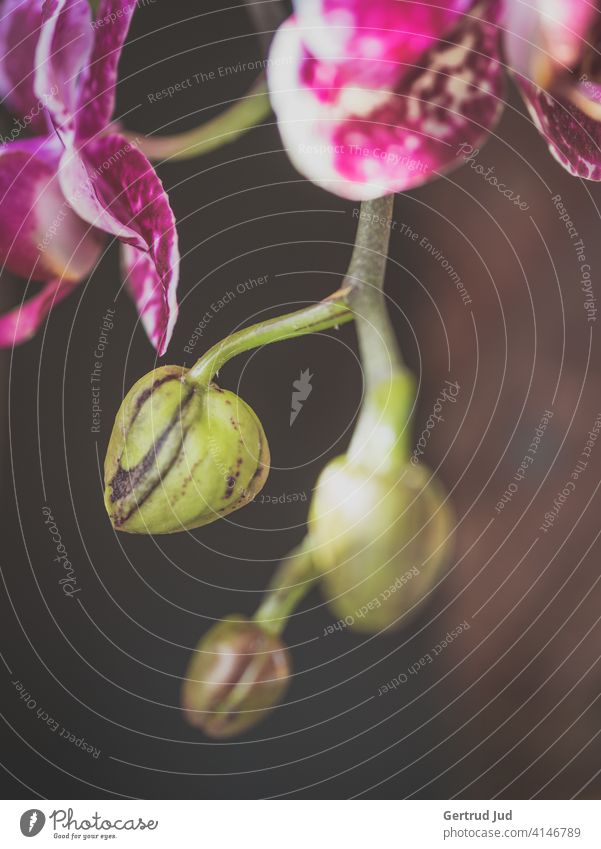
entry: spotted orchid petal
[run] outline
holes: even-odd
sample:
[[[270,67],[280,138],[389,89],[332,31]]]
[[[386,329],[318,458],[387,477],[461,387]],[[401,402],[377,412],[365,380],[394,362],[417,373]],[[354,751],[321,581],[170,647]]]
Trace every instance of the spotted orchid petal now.
[[[85,220],[107,233],[129,242],[144,250],[148,248],[147,242],[132,225],[132,218],[127,196],[128,185],[118,183],[121,174],[131,177],[134,172],[131,165],[136,149],[133,143],[116,135],[110,135],[87,143],[79,148],[67,146],[60,161],[59,179],[64,194],[78,214]],[[143,165],[143,174],[147,169]],[[136,156],[136,165],[139,160]]]
[[[132,0],[101,0],[93,26],[95,35],[93,48],[89,64],[85,72],[79,96],[77,130],[80,137],[91,137],[104,129],[108,125],[114,110],[118,63],[136,5]]]
[[[111,134],[88,142],[82,151],[66,150],[60,168],[60,181],[66,196],[80,216],[94,226],[118,237],[125,243],[124,260],[128,278],[128,289],[133,295],[150,339],[161,355],[167,347],[177,314],[176,293],[179,271],[178,243],[174,217],[161,182],[151,164],[132,142],[117,134]]]
[[[121,250],[122,274],[128,293],[136,305],[142,324],[149,338],[159,355],[165,353],[172,335],[178,312],[176,278],[172,275],[168,284],[164,285],[158,276],[156,261],[150,253],[142,251],[131,245],[123,244]],[[172,253],[169,262],[176,265],[179,260],[176,242],[165,248]]]
[[[361,62],[346,62],[342,74],[336,75],[343,65],[325,62],[311,54],[304,43],[304,33],[293,16],[279,29],[272,46],[269,79],[271,95],[283,139],[295,167],[312,181],[343,197],[362,200],[418,186],[459,162],[456,154],[461,144],[477,146],[488,133],[500,114],[504,89],[497,30],[500,3],[488,0],[473,7],[456,26],[408,68],[404,62],[388,63],[398,68],[396,83],[388,89],[366,87],[361,76]]]
[[[46,281],[55,278],[79,281],[90,271],[100,254],[102,247],[102,237],[75,213],[63,195],[57,176],[57,168],[60,155],[60,146],[54,138],[46,139],[32,139],[22,143],[12,143],[0,148],[0,260],[12,272],[27,279]]]
[[[94,43],[91,12],[88,0],[44,0],[42,11],[42,25],[36,51],[35,60],[36,65],[34,87],[36,96],[47,103],[55,128],[65,142],[72,140],[75,136],[81,86],[82,73],[87,69]]]
[[[601,180],[601,123],[588,115],[567,98],[559,94],[555,95],[537,87],[520,78],[518,83],[536,127],[546,140],[550,151],[560,164],[573,175],[595,181]]]
[[[42,0],[5,0],[0,6],[0,95],[5,105],[15,114],[27,120],[27,126],[37,132],[46,128],[43,112],[45,101],[39,101],[34,92],[35,53],[42,20]],[[16,125],[20,134],[20,125]]]
[[[327,63],[335,62],[338,66],[354,62],[354,75],[365,83],[386,84],[399,78],[399,63],[406,63],[407,70],[446,33],[453,29],[460,19],[474,4],[474,0],[451,0],[443,4],[438,0],[380,0],[369,2],[362,0],[296,0],[295,5],[295,17],[304,44],[313,57]]]
[[[0,347],[6,348],[27,341],[35,334],[50,311],[77,286],[77,281],[59,280],[54,279],[45,283],[39,293],[25,301],[17,307],[0,316]]]

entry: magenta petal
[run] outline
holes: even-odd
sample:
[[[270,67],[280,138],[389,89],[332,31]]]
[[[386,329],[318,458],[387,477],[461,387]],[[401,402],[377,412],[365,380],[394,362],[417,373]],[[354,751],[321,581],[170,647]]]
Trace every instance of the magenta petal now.
[[[139,250],[131,245],[122,244],[122,262],[123,276],[127,290],[135,304],[148,337],[160,356],[165,353],[172,335],[178,313],[177,296],[177,275],[172,273],[165,283],[158,276],[156,263],[152,255]]]
[[[74,152],[65,151],[63,162],[67,161],[66,170],[61,163],[61,183],[77,212],[90,223],[118,237],[138,251],[124,251],[126,265],[131,277],[130,286],[152,342],[162,354],[169,341],[177,311],[175,296],[179,274],[179,253],[175,221],[167,195],[153,167],[137,147],[120,135],[112,134],[89,142],[79,156]],[[78,185],[73,166],[79,162],[86,175]]]
[[[62,280],[51,280],[45,284],[40,292],[12,310],[0,316],[0,346],[5,348],[28,340],[34,335],[51,309],[70,293],[77,284],[77,282]]]
[[[412,64],[458,23],[462,15],[474,5],[474,0],[402,0],[311,0],[298,0],[295,4],[295,16],[304,44],[312,55],[323,62],[338,64],[354,62],[356,79],[383,84],[389,82],[391,69],[389,62]],[[398,79],[399,65],[393,70]]]
[[[62,277],[80,281],[96,262],[102,247],[101,236],[77,216],[65,199],[57,178],[57,167],[60,154],[60,144],[54,136],[51,140],[31,139],[26,142],[10,144],[0,148],[0,260],[14,273],[27,279],[42,280]]]
[[[114,110],[118,63],[136,5],[132,0],[101,0],[93,26],[95,35],[94,44],[89,66],[85,74],[79,100],[78,132],[80,136],[91,137],[106,127],[111,119]]]
[[[590,117],[561,96],[554,97],[549,93],[530,84],[522,78],[517,79],[535,124],[546,140],[552,154],[572,175],[595,181],[601,180],[601,123]]]
[[[113,135],[89,142],[80,149],[67,145],[60,162],[59,177],[63,193],[79,216],[95,227],[129,242],[144,250],[148,247],[146,241],[131,225],[131,216],[127,195],[127,184],[119,184],[119,176],[126,171],[131,178],[131,168],[127,165],[126,160],[139,153],[133,144],[118,136]],[[115,139],[120,139],[120,146],[110,144]],[[139,161],[135,158],[134,172]],[[143,164],[142,173],[147,169]]]
[[[0,7],[0,94],[5,105],[15,114],[25,119],[23,124],[15,122],[14,128],[7,135],[9,140],[15,137],[27,128],[39,131],[46,128],[43,110],[46,101],[39,101],[34,92],[34,79],[35,53],[42,20],[42,0],[5,0]]]
[[[327,189],[344,197],[361,200],[418,186],[436,176],[438,172],[460,164],[459,148],[478,145],[494,124],[501,111],[504,88],[496,24],[499,8],[498,2],[482,2],[443,40],[421,57],[416,65],[407,72],[402,70],[396,86],[390,90],[347,84],[330,89],[328,99],[317,94],[313,85],[307,83],[307,67],[318,61],[307,53],[294,18],[280,28],[272,46],[269,79],[272,100],[282,136],[292,161],[305,176]]]
[[[87,66],[93,45],[94,33],[88,0],[45,0],[43,7],[43,21],[36,53],[36,67],[34,89],[37,97],[46,102],[56,128],[64,138],[73,138],[75,134],[79,96],[80,75]]]

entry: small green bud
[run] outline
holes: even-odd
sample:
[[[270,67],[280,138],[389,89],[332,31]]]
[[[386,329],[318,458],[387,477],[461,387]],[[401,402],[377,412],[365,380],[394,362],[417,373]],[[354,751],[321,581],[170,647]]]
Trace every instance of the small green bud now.
[[[321,577],[322,589],[334,614],[358,631],[373,633],[388,627],[401,627],[407,620],[406,613],[431,589],[440,574],[448,553],[453,524],[451,511],[445,503],[445,495],[438,481],[422,466],[406,464],[395,473],[388,471],[382,474],[352,462],[344,455],[328,464],[319,478],[311,508],[309,522],[313,562]]]
[[[182,706],[188,722],[212,738],[225,738],[238,735],[261,721],[279,702],[287,687],[291,666],[288,650],[277,637],[270,634],[259,625],[240,616],[230,616],[211,628],[199,643],[191,659],[182,688]]]
[[[161,534],[195,528],[211,522],[245,505],[260,491],[268,475],[270,458],[267,441],[259,419],[248,405],[233,393],[221,389],[214,383],[202,386],[186,379],[187,370],[178,366],[166,366],[148,373],[134,385],[124,400],[116,417],[105,460],[105,506],[115,529],[132,533]]]

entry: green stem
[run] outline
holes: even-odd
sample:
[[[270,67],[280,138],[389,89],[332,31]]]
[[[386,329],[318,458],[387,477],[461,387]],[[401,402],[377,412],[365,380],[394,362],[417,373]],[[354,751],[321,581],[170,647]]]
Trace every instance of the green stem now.
[[[383,291],[394,197],[387,196],[362,204],[355,245],[343,287],[327,299],[314,306],[252,326],[230,336],[208,351],[188,373],[188,379],[206,386],[217,370],[233,356],[261,345],[322,330],[351,319],[356,318],[361,359],[365,375],[365,397],[348,454],[370,463],[374,469],[397,469],[406,461],[409,411],[414,397],[413,378],[404,367],[400,350],[387,311]],[[306,540],[279,566],[253,619],[271,634],[278,635],[284,630],[289,616],[318,580]]]
[[[255,622],[260,623],[265,630],[274,635],[279,635],[284,629],[290,615],[317,581],[317,577],[314,572],[311,557],[305,540],[277,569],[269,585],[265,596],[253,618]]]
[[[414,378],[404,366],[402,356],[389,316],[383,290],[391,227],[394,197],[388,195],[362,203],[356,241],[346,280],[351,289],[348,301],[355,315],[361,360],[364,376],[365,395],[348,452],[353,460],[366,463],[382,472],[396,469],[408,460],[409,446],[409,417],[415,394]]]
[[[399,347],[389,319],[383,292],[384,278],[388,255],[394,196],[387,195],[371,201],[366,201],[361,204],[356,240],[346,279],[351,288],[349,301],[357,320],[357,330],[361,357],[367,388],[390,378],[392,372],[402,367],[402,359]]]
[[[204,354],[187,373],[186,378],[197,384],[206,386],[223,365],[233,357],[243,352],[271,343],[325,330],[352,320],[353,314],[347,305],[348,287],[339,290],[324,300],[307,308],[262,322],[243,329],[227,337]]]
[[[262,45],[264,55],[267,56],[272,39],[275,32],[281,24],[287,15],[284,5],[280,2],[273,2],[273,0],[246,0],[246,5],[248,13],[253,22],[254,28]]]
[[[134,141],[141,151],[152,161],[171,161],[191,159],[199,155],[205,154],[222,146],[231,143],[266,119],[271,111],[270,101],[263,73],[253,85],[246,95],[216,117],[189,131],[173,135],[140,137],[136,134],[129,132],[123,134]]]

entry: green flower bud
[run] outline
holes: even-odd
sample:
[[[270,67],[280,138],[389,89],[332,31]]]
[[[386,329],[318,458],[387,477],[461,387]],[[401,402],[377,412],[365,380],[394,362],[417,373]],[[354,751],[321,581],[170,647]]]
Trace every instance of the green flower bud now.
[[[214,382],[205,387],[186,379],[187,370],[178,366],[165,366],[149,373],[136,383],[124,400],[116,417],[105,460],[105,506],[115,529],[132,533],[162,534],[195,528],[211,522],[241,507],[253,499],[263,486],[269,471],[269,449],[261,423],[250,407],[233,393],[220,389]]]
[[[188,722],[212,738],[225,738],[238,735],[261,721],[278,703],[287,687],[291,666],[288,650],[277,637],[270,634],[258,624],[236,615],[228,617],[213,627],[200,641],[188,667],[182,690],[182,706]]]
[[[334,614],[357,631],[374,633],[388,627],[395,628],[405,624],[408,612],[432,588],[440,574],[448,552],[453,524],[451,510],[445,505],[445,495],[440,485],[424,467],[410,464],[401,467],[395,474],[388,470],[382,474],[352,462],[344,455],[329,463],[319,478],[311,508],[309,522],[313,562],[321,577],[322,589]]]

